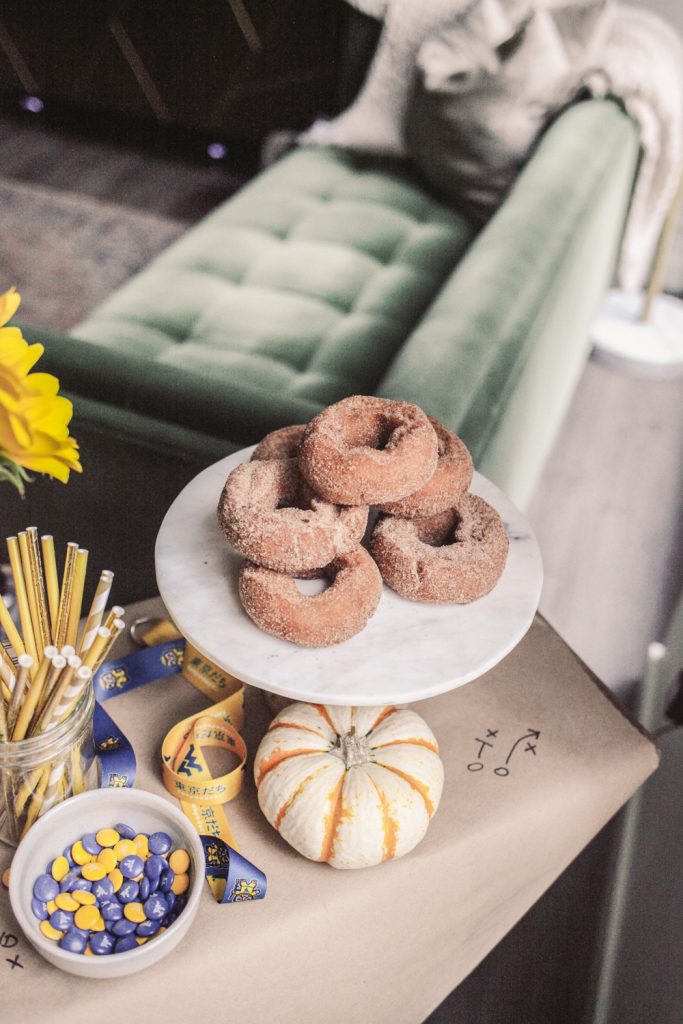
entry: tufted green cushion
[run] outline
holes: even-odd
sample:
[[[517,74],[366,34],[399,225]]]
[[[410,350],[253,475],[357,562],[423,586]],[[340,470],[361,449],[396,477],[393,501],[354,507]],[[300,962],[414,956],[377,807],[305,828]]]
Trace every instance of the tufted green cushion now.
[[[261,175],[182,238],[100,306],[72,332],[77,338],[165,368],[172,368],[224,387],[226,405],[245,391],[320,407],[353,392],[371,392],[467,247],[474,232],[465,219],[428,196],[415,185],[400,165],[327,149],[309,148],[295,151]],[[144,407],[134,379],[129,382],[128,405]],[[198,408],[196,427],[205,428]]]

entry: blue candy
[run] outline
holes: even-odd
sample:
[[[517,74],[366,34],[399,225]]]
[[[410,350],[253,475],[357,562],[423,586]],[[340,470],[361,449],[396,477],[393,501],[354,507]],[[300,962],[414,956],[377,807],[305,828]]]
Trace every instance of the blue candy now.
[[[46,903],[33,897],[31,901],[31,909],[34,916],[40,921],[47,920],[48,914]]]
[[[71,892],[78,891],[86,891],[91,892],[93,883],[90,881],[81,877],[82,878],[77,878],[71,887]]]
[[[175,910],[179,915],[185,907],[187,903],[187,894],[181,894],[175,897]]]
[[[168,834],[162,831],[153,833],[149,837],[149,848],[152,854],[161,855],[166,853],[172,848],[172,839]]]
[[[134,901],[138,898],[139,890],[139,886],[134,880],[126,880],[120,887],[116,895],[121,904],[126,904]]]
[[[73,926],[74,920],[74,914],[57,908],[49,917],[49,922],[52,927],[60,931],[66,932]]]
[[[103,919],[107,922],[114,922],[121,919],[123,916],[123,910],[121,906],[118,902],[113,901],[100,904],[100,908]]]
[[[162,872],[168,867],[167,863],[163,857],[159,855],[151,855],[144,864],[144,870],[145,874],[149,879],[153,889],[155,889]]]
[[[60,892],[65,893],[72,892],[76,884],[81,878],[79,870],[69,870],[59,883]]]
[[[133,879],[143,873],[145,863],[140,856],[132,854],[123,858],[119,864],[119,869],[124,878]]]
[[[59,941],[59,947],[73,953],[82,954],[85,950],[87,943],[87,937],[81,930],[73,929],[68,931]]]
[[[103,879],[93,882],[91,891],[98,901],[108,899],[114,895],[114,886],[112,882],[109,878],[103,878]]]
[[[176,907],[177,899],[176,895],[172,891],[165,894],[168,913]]]
[[[125,952],[137,948],[137,943],[135,935],[130,934],[118,939],[115,946],[114,951],[116,954]]]
[[[139,899],[144,902],[149,896],[151,891],[151,884],[149,879],[146,875],[139,883]]]
[[[168,904],[166,898],[161,893],[155,893],[146,900],[143,908],[147,919],[154,921],[161,921],[168,912]]]
[[[71,852],[71,846],[67,846],[63,851],[63,855],[67,860],[68,863],[71,868],[75,867],[75,862],[73,859]]]
[[[170,891],[175,877],[175,874],[172,868],[168,867],[161,873],[159,884],[159,888],[161,892],[166,893]]]
[[[59,893],[59,885],[51,875],[45,874],[41,874],[36,878],[33,888],[33,895],[39,900],[46,902],[54,899]]]
[[[173,924],[176,920],[178,916],[177,912],[173,912],[168,914],[163,923],[167,927]]]
[[[135,838],[138,833],[130,826],[124,823],[117,823],[114,827],[119,834],[121,838],[131,840],[135,839]]]
[[[112,928],[113,934],[118,937],[126,936],[134,932],[137,926],[135,922],[131,921],[126,918],[122,918],[115,922]]]
[[[139,923],[136,929],[136,934],[142,937],[150,937],[156,934],[159,930],[161,926],[160,922],[149,920]]]
[[[116,940],[106,931],[91,934],[90,941],[90,947],[95,955],[105,955],[113,953],[115,948]]]
[[[81,840],[81,844],[86,851],[92,855],[96,855],[100,853],[102,848],[101,846],[97,841],[95,833],[86,833]]]

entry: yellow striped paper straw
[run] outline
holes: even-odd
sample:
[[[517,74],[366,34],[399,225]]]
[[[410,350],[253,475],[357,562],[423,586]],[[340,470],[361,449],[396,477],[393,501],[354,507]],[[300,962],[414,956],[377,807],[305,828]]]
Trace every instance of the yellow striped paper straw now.
[[[57,626],[59,603],[59,592],[60,592],[53,535],[42,535],[41,543],[50,617],[52,637],[55,638]]]
[[[88,559],[88,549],[78,548],[76,558],[70,607],[67,626],[66,643],[76,650],[79,625],[80,621]]]
[[[8,727],[10,734],[12,734],[29,678],[29,671],[33,664],[33,660],[29,654],[21,654],[18,660],[18,670],[15,682],[8,713]]]
[[[112,635],[112,630],[105,626],[98,627],[96,638],[83,659],[83,663],[92,670],[100,657]]]
[[[20,635],[16,627],[2,595],[0,595],[0,623],[17,657],[25,653],[24,645]]]
[[[12,734],[12,741],[15,742],[25,738],[31,721],[42,694],[44,684],[52,664],[52,660],[57,654],[56,648],[49,646],[45,650],[45,655],[36,673],[20,708]]]
[[[39,665],[25,581],[24,578],[18,541],[17,536],[11,536],[6,540],[12,573],[16,597],[20,615],[21,629],[26,651],[33,659],[32,673],[38,672]]]
[[[113,622],[110,632],[110,636],[105,642],[102,648],[92,666],[93,675],[95,675],[107,658],[116,640],[125,628],[125,622],[121,619],[116,618]]]
[[[56,723],[50,721],[52,708],[59,692],[63,691],[71,682],[76,672],[83,665],[80,657],[73,655],[65,660],[65,666],[53,678],[49,677],[48,682],[44,690],[44,696],[35,714],[31,728],[31,735],[35,735],[46,730]]]
[[[91,647],[101,623],[112,586],[114,575],[110,570],[103,570],[98,583],[85,624],[79,653],[83,656]]]

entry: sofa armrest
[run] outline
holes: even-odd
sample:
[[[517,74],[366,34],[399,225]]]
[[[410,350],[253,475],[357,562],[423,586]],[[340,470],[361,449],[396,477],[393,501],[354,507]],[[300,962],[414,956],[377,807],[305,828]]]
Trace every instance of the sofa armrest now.
[[[639,149],[635,125],[614,102],[592,99],[569,108],[548,129],[502,206],[476,239],[402,349],[380,385],[380,395],[417,402],[460,433],[471,449],[476,463],[480,465],[500,425],[526,363],[546,324],[551,325],[558,297],[572,289],[573,297],[563,314],[579,337],[572,340],[585,360],[588,326],[614,264]],[[545,360],[544,373],[555,372],[553,359]],[[596,215],[602,206],[610,209],[608,221]]]

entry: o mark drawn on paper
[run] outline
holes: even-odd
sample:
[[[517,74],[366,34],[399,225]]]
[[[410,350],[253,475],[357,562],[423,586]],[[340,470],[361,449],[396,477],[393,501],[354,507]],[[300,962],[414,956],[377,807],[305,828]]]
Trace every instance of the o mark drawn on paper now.
[[[510,773],[510,763],[514,754],[518,749],[520,744],[526,742],[521,752],[533,754],[534,758],[537,754],[537,746],[541,734],[539,730],[529,729],[526,733],[515,740],[512,745],[503,764],[493,768],[493,773],[499,777],[507,777]],[[482,771],[486,766],[483,759],[484,751],[494,748],[494,743],[490,741],[498,738],[499,729],[492,730],[487,728],[485,738],[476,737],[475,741],[479,744],[479,749],[475,760],[467,764],[467,770],[474,773]]]

